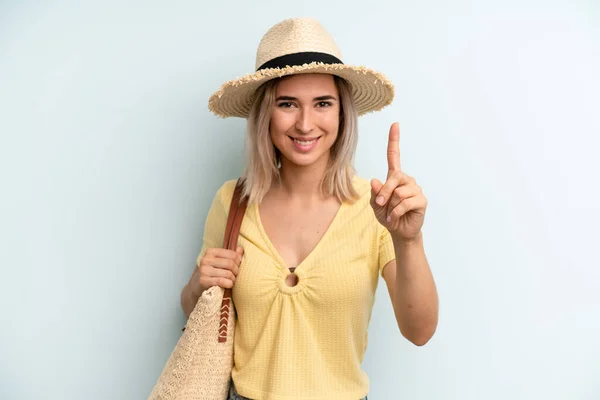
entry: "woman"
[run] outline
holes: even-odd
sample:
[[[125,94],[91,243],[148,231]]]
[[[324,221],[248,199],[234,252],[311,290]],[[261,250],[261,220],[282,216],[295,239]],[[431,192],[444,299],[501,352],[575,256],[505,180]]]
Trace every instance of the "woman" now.
[[[401,334],[416,345],[424,345],[433,335],[438,321],[438,302],[436,289],[423,248],[422,228],[427,201],[415,180],[400,170],[399,124],[391,126],[387,154],[389,172],[385,182],[374,179],[370,182],[355,176],[352,164],[357,141],[357,116],[387,106],[393,98],[393,87],[384,76],[365,68],[344,65],[333,40],[317,21],[310,19],[290,19],[277,24],[264,35],[257,53],[257,72],[225,84],[210,98],[209,107],[216,115],[248,118],[248,163],[244,175],[244,194],[250,201],[241,227],[238,251],[222,250],[222,240],[235,181],[228,181],[217,192],[206,222],[203,245],[195,271],[182,293],[182,307],[188,317],[202,292],[215,285],[232,289],[237,315],[230,399],[362,399],[368,394],[368,378],[360,367],[367,344],[367,330],[379,276],[385,279]]]

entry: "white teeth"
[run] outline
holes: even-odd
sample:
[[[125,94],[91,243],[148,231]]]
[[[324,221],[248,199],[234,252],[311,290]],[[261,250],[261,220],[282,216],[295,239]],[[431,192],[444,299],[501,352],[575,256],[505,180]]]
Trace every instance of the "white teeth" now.
[[[293,140],[297,143],[301,144],[299,145],[307,146],[314,143],[317,139],[316,139],[309,141],[305,141],[299,140],[294,138]]]

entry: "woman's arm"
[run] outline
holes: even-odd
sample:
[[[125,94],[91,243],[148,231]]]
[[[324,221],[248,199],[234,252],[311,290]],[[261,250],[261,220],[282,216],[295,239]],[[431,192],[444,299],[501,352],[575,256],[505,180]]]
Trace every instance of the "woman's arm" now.
[[[428,342],[436,330],[438,319],[438,297],[434,281],[424,252],[422,230],[428,201],[414,178],[402,172],[400,164],[400,133],[398,123],[394,123],[390,128],[387,153],[388,163],[388,173],[385,185],[376,179],[372,180],[371,204],[377,219],[389,232],[392,238],[396,260],[385,265],[383,274],[389,290],[399,328],[404,336],[416,345],[423,345]]]
[[[194,309],[202,293],[199,282],[199,268],[196,267],[187,285],[182,289],[181,296],[181,304],[183,311],[188,319]]]
[[[191,314],[197,303],[199,298],[204,291],[213,286],[219,286],[223,288],[232,288],[238,275],[243,253],[243,248],[238,245],[236,251],[218,248],[209,248],[202,257],[197,268],[195,268],[189,282],[183,289],[181,293],[181,305],[184,312],[187,317]]]
[[[407,242],[392,236],[394,244],[396,259],[391,261],[384,267],[383,276],[386,282],[399,328],[403,336],[416,345],[421,346],[427,343],[433,335],[437,327],[438,321],[438,297],[436,287],[424,250],[422,233],[420,233],[415,240]]]

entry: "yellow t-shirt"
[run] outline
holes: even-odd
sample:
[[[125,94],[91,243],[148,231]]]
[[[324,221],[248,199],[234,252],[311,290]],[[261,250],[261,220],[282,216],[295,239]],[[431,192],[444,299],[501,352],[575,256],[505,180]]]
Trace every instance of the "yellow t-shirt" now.
[[[239,244],[244,250],[244,257],[232,292],[238,318],[235,332],[233,381],[239,394],[252,399],[295,400],[311,400],[360,399],[368,394],[369,381],[361,366],[367,343],[367,331],[380,274],[387,263],[395,258],[394,250],[390,234],[376,219],[370,204],[370,182],[355,176],[354,185],[361,197],[353,204],[343,203],[327,231],[314,249],[295,271],[300,280],[295,287],[286,286],[285,280],[289,270],[266,234],[260,221],[257,203],[249,205],[240,230]],[[218,190],[206,221],[203,246],[199,260],[207,247],[221,247],[229,208],[236,181],[231,179]]]

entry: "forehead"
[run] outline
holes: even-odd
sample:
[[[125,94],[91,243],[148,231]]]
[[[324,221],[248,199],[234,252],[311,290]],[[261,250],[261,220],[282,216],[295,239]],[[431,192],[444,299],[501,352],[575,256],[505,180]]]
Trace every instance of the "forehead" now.
[[[298,95],[303,93],[311,95],[314,94],[320,95],[325,94],[337,94],[337,89],[332,75],[328,74],[299,74],[282,78],[277,87],[277,95],[284,95],[293,92]]]

